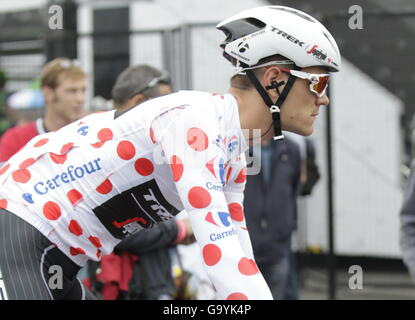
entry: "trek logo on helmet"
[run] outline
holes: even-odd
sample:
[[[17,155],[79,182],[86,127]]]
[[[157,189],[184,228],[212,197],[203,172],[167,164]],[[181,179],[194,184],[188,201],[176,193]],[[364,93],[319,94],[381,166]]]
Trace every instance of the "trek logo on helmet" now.
[[[290,41],[294,43],[299,45],[301,48],[306,43],[290,35],[282,30],[277,28],[273,26],[271,26],[271,30],[272,32],[276,32],[279,36],[280,35]]]

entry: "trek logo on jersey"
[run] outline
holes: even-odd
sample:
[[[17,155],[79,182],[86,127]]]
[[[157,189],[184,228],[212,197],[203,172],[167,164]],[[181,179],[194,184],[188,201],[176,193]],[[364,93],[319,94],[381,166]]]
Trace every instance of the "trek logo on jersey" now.
[[[108,231],[117,239],[122,239],[144,228],[151,228],[156,224],[163,221],[169,220],[180,212],[165,199],[154,178],[153,179],[129,189],[113,197],[92,210],[96,216]]]
[[[102,170],[99,163],[102,159],[98,158],[88,162],[80,166],[76,167],[72,165],[68,166],[64,172],[53,177],[45,181],[41,181],[36,183],[33,188],[36,193],[40,195],[46,195],[49,191],[60,187],[65,184],[75,181],[75,180],[84,178],[85,176],[101,170]],[[33,203],[32,197],[30,193],[26,193],[22,196],[28,203]]]

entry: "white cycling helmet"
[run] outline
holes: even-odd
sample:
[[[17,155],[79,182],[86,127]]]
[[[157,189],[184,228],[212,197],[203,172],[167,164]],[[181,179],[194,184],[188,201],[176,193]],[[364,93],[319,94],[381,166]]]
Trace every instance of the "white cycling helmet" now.
[[[224,55],[236,68],[236,74],[244,71],[270,109],[272,115],[274,127],[274,140],[282,139],[280,116],[280,109],[292,87],[296,78],[291,74],[282,92],[278,91],[279,86],[284,85],[286,82],[278,82],[264,88],[257,79],[252,69],[257,66],[261,59],[277,55],[282,56],[284,60],[279,64],[293,64],[293,69],[298,70],[302,68],[314,66],[321,66],[332,72],[340,71],[341,57],[337,44],[328,30],[318,21],[309,15],[299,10],[283,6],[265,6],[246,10],[227,19],[218,24],[217,28],[225,33],[227,39],[220,45],[224,51]],[[279,99],[273,103],[265,90],[276,89],[279,94]]]
[[[299,67],[322,66],[333,72],[339,71],[341,63],[340,53],[336,42],[330,33],[318,20],[299,10],[283,6],[265,6],[246,10],[227,19],[218,24],[217,28],[223,31],[228,36],[222,46],[225,54],[249,66],[255,66],[261,59],[278,54],[283,56],[294,62]]]

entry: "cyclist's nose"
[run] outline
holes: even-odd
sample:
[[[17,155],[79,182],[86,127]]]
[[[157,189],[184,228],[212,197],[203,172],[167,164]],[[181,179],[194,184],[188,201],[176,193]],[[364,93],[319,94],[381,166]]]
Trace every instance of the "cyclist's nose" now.
[[[327,95],[326,94],[321,97],[317,97],[317,99],[315,99],[315,104],[319,106],[322,105],[328,105],[330,101]]]

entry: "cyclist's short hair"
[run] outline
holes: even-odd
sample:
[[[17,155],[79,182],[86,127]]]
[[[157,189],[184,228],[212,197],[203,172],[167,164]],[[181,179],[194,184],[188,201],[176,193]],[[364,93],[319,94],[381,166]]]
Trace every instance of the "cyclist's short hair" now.
[[[43,68],[40,75],[40,81],[41,87],[49,87],[54,89],[59,86],[59,81],[64,77],[75,79],[85,78],[86,74],[80,67],[79,62],[66,58],[61,57],[50,61]]]
[[[151,66],[143,64],[129,67],[119,75],[112,89],[112,98],[115,107],[120,106],[127,102],[130,98],[136,94],[142,94],[147,98],[152,98],[160,96],[159,84],[171,85],[171,81],[169,77],[161,71]],[[155,85],[149,86],[149,84],[156,79]]]

